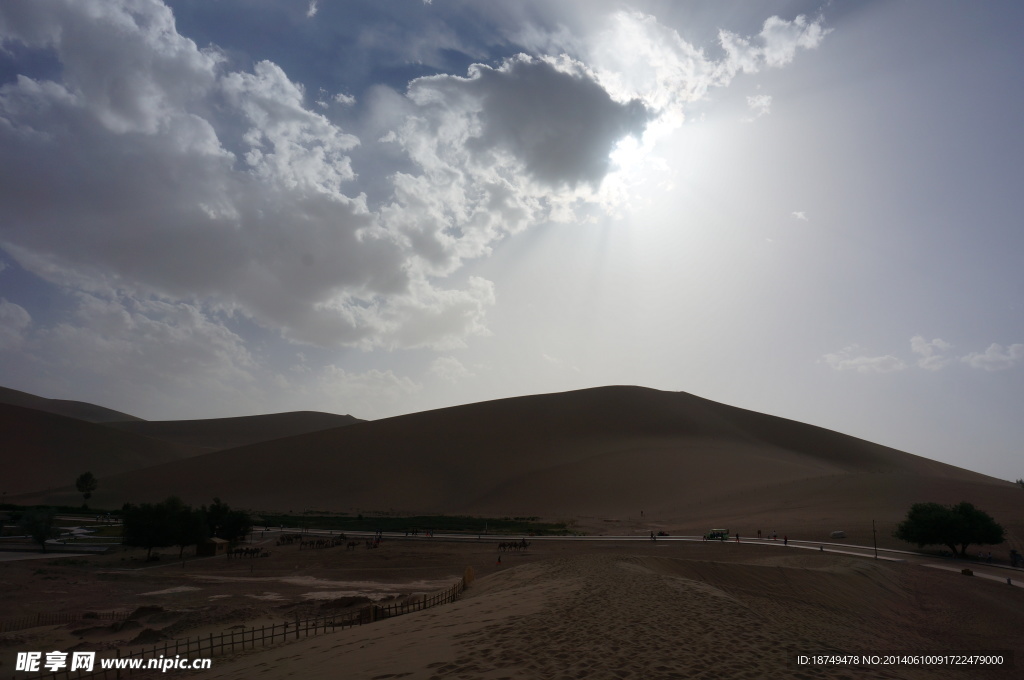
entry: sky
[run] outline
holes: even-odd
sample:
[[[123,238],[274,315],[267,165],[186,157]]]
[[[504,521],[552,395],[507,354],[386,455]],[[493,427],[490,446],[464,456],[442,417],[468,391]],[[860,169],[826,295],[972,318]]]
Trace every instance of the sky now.
[[[1015,2],[585,1],[379,0],[38,0],[0,4],[0,385],[43,396],[92,402],[155,421],[315,409],[373,419],[485,400],[619,384],[676,391],[820,426],[1005,479],[1024,477],[1024,309],[1023,229],[1024,7]]]

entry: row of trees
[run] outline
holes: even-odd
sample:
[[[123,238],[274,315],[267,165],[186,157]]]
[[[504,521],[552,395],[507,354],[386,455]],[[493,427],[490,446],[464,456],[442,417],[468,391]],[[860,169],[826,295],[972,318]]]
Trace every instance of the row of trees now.
[[[252,521],[248,514],[240,510],[233,510],[217,497],[211,506],[202,506],[198,509],[194,509],[175,497],[171,497],[161,503],[136,505],[127,504],[122,508],[124,545],[147,548],[147,560],[151,555],[153,548],[176,546],[180,548],[179,557],[183,555],[185,547],[199,544],[211,537],[215,537],[230,541],[236,541],[245,537],[252,530]]]
[[[237,541],[248,535],[252,528],[252,520],[246,512],[233,509],[216,497],[212,505],[193,509],[174,496],[161,503],[136,505],[126,504],[122,508],[123,526],[123,543],[130,546],[147,548],[147,560],[154,548],[180,546],[179,557],[183,554],[185,547],[198,544],[213,536],[230,541]],[[49,508],[32,508],[25,511],[18,520],[19,527],[45,550],[47,541],[60,533],[56,527],[55,512]]]
[[[212,505],[193,509],[174,496],[161,503],[136,505],[126,504],[122,507],[124,545],[147,548],[147,559],[151,556],[152,548],[178,546],[180,558],[186,547],[199,544],[212,536],[233,542],[244,538],[252,530],[252,519],[243,511],[233,509],[216,497]],[[919,503],[912,506],[905,519],[893,534],[895,538],[922,547],[926,545],[945,545],[955,555],[966,557],[967,547],[972,544],[995,545],[1005,542],[1005,529],[990,516],[967,501],[950,506],[933,503]],[[45,541],[56,535],[53,511],[48,509],[29,509],[19,520],[19,526],[45,549]]]

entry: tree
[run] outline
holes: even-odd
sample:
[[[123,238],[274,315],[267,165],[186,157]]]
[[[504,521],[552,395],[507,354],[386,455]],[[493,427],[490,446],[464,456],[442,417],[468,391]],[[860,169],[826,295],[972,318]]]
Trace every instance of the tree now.
[[[200,510],[195,510],[190,506],[185,505],[178,497],[169,497],[163,504],[166,508],[170,525],[170,534],[171,544],[179,546],[179,559],[183,557],[184,548],[191,545],[196,545],[204,540],[209,536],[204,515]]]
[[[202,506],[201,510],[205,517],[210,537],[211,536],[221,537],[219,531],[227,515],[230,511],[230,507],[225,503],[222,502],[219,498],[215,497],[212,505],[208,507]]]
[[[927,545],[946,545],[954,555],[966,556],[967,547],[972,544],[995,545],[1005,542],[1005,530],[990,516],[967,502],[962,502],[956,505],[946,506],[936,503],[915,503],[908,512],[906,520],[899,524],[894,534],[897,539],[916,544],[920,547]]]
[[[244,537],[251,531],[252,521],[248,514],[240,510],[233,510],[218,498],[215,498],[213,503],[208,509],[205,505],[201,510],[205,515],[210,535],[230,541],[236,541]]]
[[[151,504],[136,505],[126,504],[122,507],[123,527],[123,541],[125,545],[147,548],[147,561],[151,558],[153,548],[175,545],[170,508],[165,503]]]
[[[55,526],[55,514],[53,510],[46,508],[44,509],[30,509],[23,514],[19,521],[19,527],[35,541],[41,545],[43,551],[46,552],[46,541],[57,536],[59,532]]]
[[[85,472],[76,479],[76,487],[79,492],[82,493],[85,501],[89,499],[98,486],[98,481],[91,472]],[[86,503],[83,503],[83,507],[87,507]]]
[[[207,538],[209,534],[204,513],[187,506],[178,497],[170,497],[161,503],[136,506],[127,503],[123,508],[124,528],[124,544],[147,548],[147,560],[150,559],[152,549],[158,547],[179,546],[179,559],[183,556],[184,548],[190,545],[195,545]]]
[[[246,512],[239,510],[230,510],[225,517],[223,522],[220,528],[219,537],[232,542],[243,539],[252,531],[252,522],[250,517]]]

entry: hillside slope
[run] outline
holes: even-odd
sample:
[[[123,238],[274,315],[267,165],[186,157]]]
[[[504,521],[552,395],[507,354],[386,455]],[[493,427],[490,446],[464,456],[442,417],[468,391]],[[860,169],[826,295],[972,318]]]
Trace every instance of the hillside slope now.
[[[362,421],[354,416],[307,411],[241,417],[170,421],[129,421],[108,423],[109,427],[161,440],[216,450],[236,447],[354,424]]]
[[[166,442],[110,428],[105,425],[10,404],[0,404],[0,441],[3,447],[5,468],[3,486],[8,498],[27,492],[73,484],[78,475],[88,470],[100,479],[100,488],[106,485],[107,476],[201,454],[204,450],[185,445]],[[81,502],[79,496],[69,498],[68,502]]]
[[[93,404],[84,402],[46,398],[0,386],[0,403],[28,408],[95,423],[104,423],[116,421],[136,421],[143,422],[141,418]]]
[[[911,499],[953,501],[983,498],[1007,507],[1021,499],[1019,489],[1003,481],[820,428],[731,407],[690,395],[633,387],[609,387],[472,404],[363,423],[213,453],[111,477],[96,496],[108,504],[157,499],[174,493],[197,505],[218,496],[237,506],[271,510],[383,510],[501,515],[606,516],[636,515],[641,508],[666,521],[706,524],[714,518],[758,513],[793,519],[858,517],[869,524],[872,518],[891,520],[905,513]],[[931,490],[942,490],[941,497],[930,498]]]

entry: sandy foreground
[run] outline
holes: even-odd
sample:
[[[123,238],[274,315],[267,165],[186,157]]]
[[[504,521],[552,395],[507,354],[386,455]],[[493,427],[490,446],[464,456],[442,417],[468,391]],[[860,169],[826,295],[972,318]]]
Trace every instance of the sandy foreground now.
[[[392,598],[444,588],[472,566],[478,577],[460,601],[368,625],[214,659],[212,671],[170,671],[170,675],[209,678],[482,678],[1021,678],[1022,668],[1003,669],[896,666],[864,668],[817,668],[797,666],[795,655],[818,652],[861,654],[1011,651],[1024,661],[1024,589],[909,562],[890,562],[770,545],[668,541],[610,542],[535,541],[526,553],[498,553],[493,544],[394,540],[373,551],[276,549],[270,558],[252,561],[217,558],[147,569],[126,569],[111,555],[90,566],[43,566],[40,561],[0,564],[4,614],[50,608],[158,608],[121,631],[102,625],[83,630],[81,624],[32,629],[0,635],[1,675],[14,678],[12,653],[32,649],[107,650],[126,634],[177,637],[286,620],[296,613],[326,612],[352,595]]]
[[[994,672],[929,668],[811,669],[795,666],[794,654],[810,652],[870,653],[897,652],[922,653],[1021,647],[1024,596],[1017,592],[1014,605],[1001,599],[1007,594],[997,584],[971,583],[972,594],[962,591],[962,576],[929,571],[917,565],[880,564],[859,559],[752,549],[736,561],[708,561],[709,549],[665,545],[665,549],[623,550],[562,555],[509,569],[479,581],[462,602],[218,664],[210,677],[399,678],[684,678],[843,677],[858,678],[1009,677],[1005,669]]]

